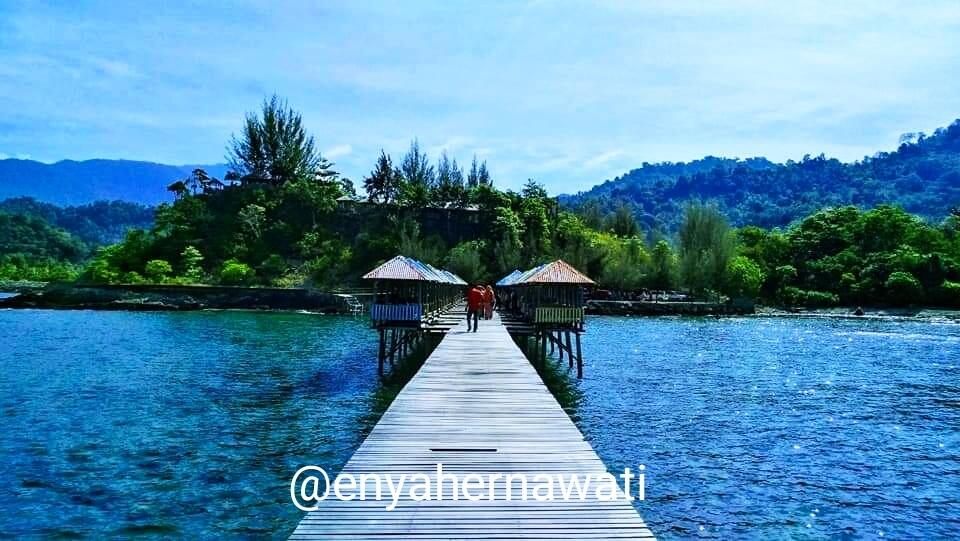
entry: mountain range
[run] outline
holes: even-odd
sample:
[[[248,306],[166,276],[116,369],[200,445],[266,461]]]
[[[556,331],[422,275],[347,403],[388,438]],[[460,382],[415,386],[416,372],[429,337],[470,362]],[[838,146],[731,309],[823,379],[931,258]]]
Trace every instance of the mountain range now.
[[[685,206],[690,200],[713,201],[735,226],[783,227],[824,207],[850,204],[866,208],[889,202],[932,221],[942,220],[952,208],[960,205],[960,119],[932,134],[906,134],[897,151],[880,153],[849,164],[821,155],[778,164],[763,158],[735,159],[710,156],[689,162],[647,164],[577,194],[559,196],[561,205],[586,215],[606,216],[626,205],[646,230],[676,231]],[[26,196],[63,206],[77,206],[103,200],[119,200],[148,205],[173,200],[166,188],[173,181],[187,177],[194,168],[201,168],[221,179],[227,170],[226,164],[177,166],[138,161],[114,160],[63,161],[52,164],[16,159],[0,160],[0,199]]]
[[[821,155],[778,164],[763,158],[737,159],[708,157],[690,162],[648,164],[578,194],[560,196],[561,205],[586,214],[603,215],[627,205],[646,228],[675,232],[687,202],[692,200],[713,201],[735,226],[756,225],[770,228],[785,226],[822,208],[830,206],[851,205],[867,208],[886,203],[894,204],[934,222],[944,219],[952,208],[960,205],[960,119],[947,127],[938,129],[932,134],[905,134],[898,149],[892,152],[881,152],[857,162],[845,163]]]
[[[98,159],[82,161],[65,160],[50,164],[30,160],[14,159],[0,160],[0,200],[24,196],[59,205],[81,205],[103,200],[119,200],[150,205],[172,200],[172,194],[165,189],[173,181],[187,177],[194,168],[202,168],[215,177],[222,178],[227,168],[226,164],[204,165],[168,165],[139,161]]]

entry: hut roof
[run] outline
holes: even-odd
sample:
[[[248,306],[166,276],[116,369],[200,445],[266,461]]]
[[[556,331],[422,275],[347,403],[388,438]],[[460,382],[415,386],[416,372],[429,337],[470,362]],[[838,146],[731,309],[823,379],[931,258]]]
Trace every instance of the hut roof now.
[[[398,255],[364,275],[362,279],[375,280],[399,280],[422,281],[460,285],[467,284],[455,274],[434,267],[430,265],[402,255]]]
[[[556,261],[538,266],[510,279],[510,275],[503,280],[509,280],[508,285],[539,284],[573,284],[592,285],[596,283],[585,275],[567,263],[561,260]]]
[[[522,275],[522,272],[518,270],[511,271],[511,273],[500,280],[494,285],[499,286],[506,286],[511,285],[513,280],[515,280],[518,276]]]

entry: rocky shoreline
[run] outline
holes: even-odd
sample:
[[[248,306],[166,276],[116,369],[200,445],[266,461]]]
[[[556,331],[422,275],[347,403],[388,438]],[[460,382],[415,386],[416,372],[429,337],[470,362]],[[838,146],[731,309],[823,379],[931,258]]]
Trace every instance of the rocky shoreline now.
[[[216,309],[272,310],[300,310],[333,314],[351,312],[343,296],[304,288],[263,288],[193,285],[90,285],[62,283],[6,282],[0,290],[18,294],[4,298],[0,294],[0,308],[82,309],[148,311],[176,311]],[[731,316],[753,315],[761,317],[818,317],[868,319],[894,319],[960,321],[960,310],[927,307],[865,307],[863,315],[855,315],[855,307],[842,307],[811,309],[790,309],[781,307],[757,306],[748,302],[718,303],[589,300],[584,308],[588,315],[615,316]]]
[[[606,301],[592,300],[587,302],[585,309],[588,315],[617,316],[735,316],[751,315],[759,317],[802,317],[815,318],[892,319],[946,321],[960,322],[960,310],[931,307],[864,307],[860,316],[856,312],[858,307],[839,307],[810,309],[760,306],[744,302],[732,303],[681,302],[623,301]]]
[[[856,313],[857,307],[840,307],[809,309],[786,309],[778,307],[765,307],[756,308],[756,316],[782,317],[786,316],[791,317],[873,319],[946,320],[960,322],[960,310],[946,308],[928,307],[863,307],[861,316]]]
[[[676,301],[625,301],[591,300],[586,303],[585,310],[588,315],[638,316],[687,315],[692,316],[743,315],[754,314],[754,303],[746,302],[723,303]]]
[[[349,313],[349,308],[343,298],[333,294],[306,289],[229,287],[223,286],[125,285],[85,285],[54,283],[40,289],[25,289],[18,295],[0,300],[0,308],[92,309],[103,310],[172,311],[214,309],[304,310],[326,313]]]

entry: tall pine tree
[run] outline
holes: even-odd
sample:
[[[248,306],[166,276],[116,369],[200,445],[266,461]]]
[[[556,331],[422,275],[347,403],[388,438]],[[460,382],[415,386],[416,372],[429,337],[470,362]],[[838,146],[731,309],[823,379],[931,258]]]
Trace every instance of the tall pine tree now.
[[[368,200],[373,202],[392,203],[396,202],[399,196],[401,180],[397,170],[393,166],[391,158],[381,148],[381,154],[374,169],[369,176],[364,179],[364,186],[368,196]]]

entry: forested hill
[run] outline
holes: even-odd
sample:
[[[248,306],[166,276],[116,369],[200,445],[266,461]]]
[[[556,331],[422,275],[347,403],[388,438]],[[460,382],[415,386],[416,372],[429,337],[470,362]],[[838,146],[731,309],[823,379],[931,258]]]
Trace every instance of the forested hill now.
[[[62,207],[23,197],[0,201],[0,280],[24,280],[49,281],[75,278],[82,265],[99,246],[120,242],[129,229],[146,229],[153,225],[154,209],[140,204],[118,201],[102,201],[86,205]]]
[[[646,164],[622,176],[575,195],[561,196],[561,204],[588,214],[608,214],[624,204],[631,206],[638,219],[648,227],[673,231],[680,222],[686,202],[693,200],[714,201],[734,225],[784,226],[823,207],[851,204],[867,208],[883,203],[891,203],[931,220],[938,221],[944,218],[952,207],[960,205],[960,119],[945,128],[939,128],[932,135],[906,134],[895,152],[882,152],[858,162],[845,163],[819,155],[777,165],[763,158],[740,160],[710,157],[687,163]]]
[[[88,245],[97,246],[120,242],[129,229],[149,229],[154,223],[154,209],[141,204],[122,201],[100,201],[85,205],[61,207],[26,197],[21,197],[0,201],[0,212],[10,215],[21,215],[45,222],[52,227],[61,229]]]
[[[46,202],[61,205],[81,205],[103,200],[120,200],[152,205],[173,200],[173,195],[167,189],[168,184],[188,176],[195,167],[205,168],[210,175],[222,178],[226,165],[177,166],[138,161],[101,159],[82,161],[66,160],[51,164],[28,160],[6,159],[0,161],[0,199],[27,196]]]

